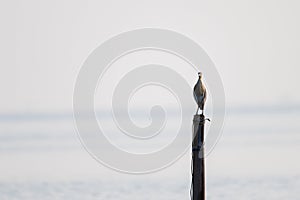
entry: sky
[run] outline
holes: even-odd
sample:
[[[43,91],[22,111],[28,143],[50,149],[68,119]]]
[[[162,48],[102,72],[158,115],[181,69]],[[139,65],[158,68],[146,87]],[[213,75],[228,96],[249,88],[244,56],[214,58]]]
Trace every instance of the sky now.
[[[0,61],[0,90],[2,91],[0,109],[0,113],[21,112],[45,112],[68,111],[72,110],[72,98],[75,81],[81,66],[93,50],[103,42],[117,34],[134,29],[149,27],[168,29],[184,34],[200,44],[214,62],[222,79],[225,90],[227,106],[266,106],[299,105],[300,96],[298,92],[299,74],[300,73],[298,56],[300,44],[299,1],[293,0],[284,1],[276,0],[253,1],[245,0],[211,1],[146,1],[142,0],[116,1],[94,1],[62,0],[45,1],[29,0],[27,1],[2,1],[0,6],[1,34],[1,43],[0,50],[3,56]],[[196,77],[190,77],[189,81],[191,85],[196,81]]]

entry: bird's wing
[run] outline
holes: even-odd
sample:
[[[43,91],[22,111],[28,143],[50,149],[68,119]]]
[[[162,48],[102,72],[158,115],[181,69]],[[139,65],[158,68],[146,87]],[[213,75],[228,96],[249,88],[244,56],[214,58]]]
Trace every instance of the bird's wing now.
[[[193,91],[194,98],[197,103],[198,101],[198,99],[196,93],[195,95],[195,91]]]

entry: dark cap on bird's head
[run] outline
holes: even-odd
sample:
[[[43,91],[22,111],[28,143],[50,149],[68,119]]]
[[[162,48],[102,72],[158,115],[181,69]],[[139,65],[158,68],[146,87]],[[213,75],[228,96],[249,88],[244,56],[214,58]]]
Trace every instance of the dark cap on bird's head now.
[[[201,77],[202,77],[202,72],[198,72],[198,76]]]

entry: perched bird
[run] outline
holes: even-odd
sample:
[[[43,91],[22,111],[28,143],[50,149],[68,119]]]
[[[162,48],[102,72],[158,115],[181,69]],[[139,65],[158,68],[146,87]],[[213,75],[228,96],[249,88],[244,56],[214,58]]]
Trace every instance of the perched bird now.
[[[203,114],[204,106],[206,99],[206,89],[202,81],[202,74],[200,71],[198,74],[199,77],[197,82],[195,86],[194,85],[194,90],[193,95],[194,93],[194,98],[196,102],[198,105],[197,111],[196,114],[198,114],[198,111],[199,109],[202,110],[202,114]]]

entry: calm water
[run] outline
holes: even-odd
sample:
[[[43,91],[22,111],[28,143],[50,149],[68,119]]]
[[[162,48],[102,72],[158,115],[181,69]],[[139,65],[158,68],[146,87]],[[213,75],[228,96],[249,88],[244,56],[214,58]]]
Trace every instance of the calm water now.
[[[188,153],[172,166],[156,173],[144,175],[134,175],[122,174],[106,168],[93,159],[84,149],[77,138],[72,118],[70,116],[34,117],[25,115],[21,117],[1,117],[0,148],[0,199],[6,200],[20,199],[24,200],[47,199],[68,199],[72,200],[81,199],[87,200],[94,199],[150,199],[156,200],[177,199],[189,199],[190,179],[190,154]],[[207,199],[237,200],[300,199],[300,162],[299,158],[300,148],[300,112],[286,113],[275,113],[270,114],[262,113],[242,113],[228,114],[222,137],[214,150],[206,160],[207,170]]]

